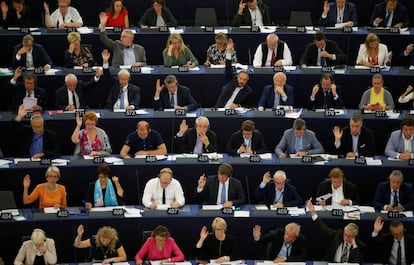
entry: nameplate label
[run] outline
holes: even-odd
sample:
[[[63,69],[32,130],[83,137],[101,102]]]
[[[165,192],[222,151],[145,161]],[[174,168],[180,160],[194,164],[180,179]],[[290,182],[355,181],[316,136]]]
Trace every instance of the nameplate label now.
[[[178,69],[179,72],[188,72],[189,71],[189,67],[186,65],[181,65],[183,66],[179,66]]]
[[[331,214],[333,216],[337,216],[341,217],[345,214],[344,213],[342,209],[332,209]]]
[[[153,163],[157,162],[157,159],[155,155],[148,155],[145,157],[145,161],[149,163]]]
[[[83,67],[82,70],[83,73],[92,73],[93,71],[92,67]]]
[[[254,155],[256,154],[252,155],[249,157],[249,161],[253,163],[257,163],[261,162],[261,157],[258,155]]]
[[[31,119],[31,118],[34,114],[34,112],[32,111],[27,111],[25,116],[23,116],[27,119]]]
[[[302,26],[298,26],[296,29],[296,32],[303,33],[307,32],[306,31],[306,27]]]
[[[353,28],[351,27],[343,27],[343,32],[346,33],[352,33],[353,32]]]
[[[159,28],[159,32],[168,32],[168,30],[169,32],[168,27],[164,26],[160,26]]]
[[[278,109],[277,108],[274,112],[275,116],[284,117],[285,115],[286,114],[284,109],[282,108]]]
[[[223,207],[222,210],[222,214],[226,214],[229,215],[234,213],[234,211],[232,207]]]
[[[333,68],[329,66],[325,66],[321,67],[321,72],[324,73],[331,73],[333,70]]]
[[[388,117],[387,116],[387,115],[385,111],[383,110],[377,110],[375,113],[375,117],[382,118]]]
[[[73,27],[68,27],[67,29],[67,33],[76,32],[77,30],[77,28]]]
[[[324,116],[331,117],[331,116],[335,116],[336,114],[335,115],[335,110],[333,109],[325,109],[324,114]]]
[[[210,26],[206,26],[205,28],[205,32],[214,32],[214,27]]]
[[[390,28],[390,31],[388,32],[393,33],[400,33],[400,29],[399,28],[395,28],[394,27]]]
[[[29,28],[28,28],[22,27],[24,28],[20,28],[20,33],[25,34],[29,34],[30,32]]]
[[[237,115],[237,110],[235,109],[225,109],[224,114],[228,116],[232,116]]]
[[[381,72],[381,68],[378,66],[374,66],[370,68],[370,72],[373,73],[380,73]]]
[[[122,208],[114,208],[112,211],[112,215],[115,216],[123,216],[124,214],[124,209]]]
[[[281,207],[283,208],[277,208],[276,210],[276,214],[279,215],[288,215],[289,212],[287,208],[285,207]]]
[[[408,165],[410,166],[414,166],[414,159],[412,158],[408,160]]]
[[[260,27],[258,26],[252,26],[251,28],[251,32],[260,32]]]
[[[44,68],[42,67],[38,67],[34,68],[34,73],[37,74],[43,74],[44,72]]]
[[[123,30],[123,28],[121,27],[114,27],[113,30],[114,33],[121,33]]]
[[[282,66],[274,66],[273,69],[274,72],[284,72],[284,67]]]
[[[365,156],[358,156],[360,157],[356,157],[355,160],[355,164],[366,164],[366,160]]]
[[[312,156],[306,155],[302,157],[302,163],[312,163]]]
[[[177,208],[171,208],[171,207],[167,209],[167,214],[170,215],[178,215],[179,213],[179,209]]]
[[[65,218],[69,217],[69,211],[65,209],[62,209],[57,212],[57,217],[61,218]]]
[[[85,113],[85,110],[83,109],[76,109],[75,112],[75,117],[83,117]]]
[[[40,164],[43,165],[47,165],[48,166],[52,164],[51,161],[51,159],[47,158],[41,158],[40,160]]]
[[[197,159],[198,162],[209,162],[209,159],[207,155],[199,155]]]
[[[0,219],[3,220],[12,220],[13,218],[12,213],[8,212],[3,212],[2,214],[1,212]]]
[[[136,110],[132,109],[133,110],[126,110],[125,112],[125,116],[136,116]]]
[[[132,73],[141,73],[141,67],[137,66],[131,66],[130,71]]]
[[[175,116],[185,116],[187,112],[185,109],[175,109],[174,113],[175,111]]]
[[[93,163],[97,164],[101,164],[104,163],[104,157],[100,156],[94,156],[93,159]]]
[[[391,218],[399,218],[400,216],[399,212],[397,211],[389,211],[387,214],[388,217]]]

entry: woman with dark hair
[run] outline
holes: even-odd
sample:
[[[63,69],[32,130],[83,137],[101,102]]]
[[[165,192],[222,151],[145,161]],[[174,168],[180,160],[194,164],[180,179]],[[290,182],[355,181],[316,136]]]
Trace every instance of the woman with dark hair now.
[[[121,185],[117,176],[112,176],[111,180],[109,177],[110,173],[110,167],[104,163],[98,166],[98,176],[97,180],[89,183],[88,191],[85,200],[85,208],[89,211],[92,207],[115,206],[121,205],[125,203],[123,203],[124,191]]]
[[[124,5],[123,4],[123,0],[112,0],[111,6],[107,9],[106,14],[108,18],[108,19],[106,23],[106,27],[121,27],[128,28],[129,26],[129,21],[128,12]]]
[[[170,10],[166,7],[165,2],[165,0],[152,0],[152,7],[146,10],[145,12],[138,23],[138,25],[142,28],[156,27],[165,26],[170,27],[174,27],[178,25],[176,20]]]
[[[153,231],[151,235],[146,241],[136,255],[135,260],[137,265],[142,265],[144,258],[146,258],[151,261],[159,260],[162,265],[162,263],[179,262],[184,261],[185,258],[183,253],[170,235],[168,228],[161,225],[156,227]]]
[[[2,13],[2,17],[0,20],[0,26],[7,29],[9,27],[16,27],[27,28],[32,26],[30,16],[30,10],[25,4],[24,0],[12,0],[10,8],[5,1],[2,1],[0,5]]]
[[[92,262],[102,261],[102,264],[111,264],[115,262],[122,262],[127,260],[126,253],[122,244],[119,239],[117,231],[113,228],[108,226],[104,226],[99,229],[96,235],[94,235],[87,239],[82,240],[82,236],[84,232],[84,225],[79,225],[77,229],[77,235],[74,241],[74,247],[79,248],[92,248]]]

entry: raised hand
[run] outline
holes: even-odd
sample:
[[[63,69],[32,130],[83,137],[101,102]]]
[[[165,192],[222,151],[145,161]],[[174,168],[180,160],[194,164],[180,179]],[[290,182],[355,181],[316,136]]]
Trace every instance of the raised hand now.
[[[264,173],[263,177],[262,182],[267,184],[268,183],[269,183],[271,179],[271,175],[269,171],[268,171]]]
[[[259,239],[261,235],[261,226],[259,225],[255,225],[253,228],[253,235],[254,239]]]
[[[82,236],[84,232],[84,227],[82,224],[78,226],[77,230],[77,234],[80,236]]]
[[[342,138],[343,132],[339,126],[335,126],[333,129],[333,133],[335,138],[335,142],[340,140]]]
[[[185,133],[188,129],[188,123],[187,125],[186,120],[182,120],[182,122],[180,124],[180,128],[179,133],[181,134]]]
[[[208,235],[208,231],[206,226],[203,226],[200,232],[200,239],[205,240]]]
[[[208,179],[204,176],[206,175],[204,174],[202,175],[201,175],[198,181],[198,187],[199,189],[203,189],[206,183],[206,179]]]
[[[26,174],[23,180],[23,186],[24,188],[28,188],[30,186],[31,182],[30,175],[28,174]]]

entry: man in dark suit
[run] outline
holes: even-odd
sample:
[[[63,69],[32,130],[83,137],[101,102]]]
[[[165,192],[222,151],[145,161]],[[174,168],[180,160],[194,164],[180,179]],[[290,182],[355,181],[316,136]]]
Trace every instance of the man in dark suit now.
[[[226,163],[222,163],[218,168],[218,175],[214,175],[207,178],[204,174],[199,178],[197,187],[194,195],[195,199],[200,201],[200,203],[211,204],[223,205],[223,207],[228,207],[240,205],[245,203],[245,195],[240,181],[232,177],[233,169],[231,165]]]
[[[363,119],[360,113],[354,113],[350,119],[349,125],[341,129],[338,125],[333,128],[333,134],[335,139],[334,144],[334,149],[336,154],[343,157],[350,158],[354,158],[360,156],[367,156],[371,157],[375,155],[375,138],[373,132],[369,129],[363,125]]]
[[[404,51],[399,55],[398,60],[398,65],[409,67],[409,66],[414,65],[414,55],[413,51],[414,49],[414,45],[413,43],[409,43]]]
[[[29,103],[31,106],[30,110],[37,111],[41,111],[46,105],[46,92],[44,89],[37,86],[37,79],[36,75],[32,72],[26,72],[23,77],[23,82],[17,82],[22,73],[20,66],[15,71],[15,73],[13,77],[10,81],[7,86],[7,90],[11,96],[11,104],[9,109],[12,111],[17,111],[20,105],[24,103],[25,100],[33,103]]]
[[[30,122],[30,126],[22,126],[21,120],[25,117],[27,113],[25,109],[24,105],[20,105],[17,115],[13,121],[12,127],[12,131],[16,138],[16,148],[17,146],[16,156],[23,157],[30,157],[35,159],[39,158],[52,154],[58,156],[60,152],[59,143],[58,143],[56,134],[53,132],[44,128],[44,119],[40,114],[36,114],[31,117]]]
[[[226,50],[226,56],[225,71],[226,79],[228,82],[222,89],[222,91],[216,102],[216,107],[219,108],[234,109],[241,106],[247,106],[251,105],[248,100],[248,98],[253,91],[247,84],[249,79],[249,74],[245,71],[241,71],[238,73],[236,78],[233,78],[233,73],[231,57],[231,53],[234,45],[233,41],[230,38],[227,43]]]
[[[335,84],[333,75],[330,73],[323,73],[320,80],[320,83],[315,85],[312,89],[311,95],[310,95],[308,107],[313,110],[318,109],[330,109],[328,108],[340,109],[344,107],[343,105],[341,92],[340,87]]]
[[[321,32],[317,32],[314,37],[314,42],[307,45],[300,61],[301,68],[305,68],[308,66],[331,66],[343,64],[346,64],[346,56],[343,52],[338,46],[336,42],[331,40],[327,40],[325,35]]]
[[[230,154],[241,154],[246,153],[251,155],[256,154],[266,153],[267,149],[264,139],[261,132],[255,129],[255,123],[251,120],[245,120],[242,124],[241,129],[233,133],[226,147],[226,152]]]
[[[241,0],[239,4],[238,11],[233,19],[232,24],[233,27],[246,26],[259,26],[272,25],[271,17],[268,6],[261,0],[249,0],[245,1]]]
[[[319,20],[319,26],[332,27],[336,25],[342,27],[348,27],[357,26],[357,13],[355,5],[351,3],[346,0],[337,0],[334,2],[328,3],[328,0],[324,1],[323,11]]]
[[[358,205],[359,201],[359,196],[357,186],[352,183],[344,178],[344,174],[342,170],[336,167],[332,169],[329,173],[329,179],[323,181],[319,184],[317,192],[316,197],[317,204],[322,206],[329,205],[339,205],[343,206],[350,205]],[[332,194],[328,199],[320,198],[328,194]]]
[[[273,181],[271,183],[271,176],[270,172],[264,173],[262,181],[258,186],[255,193],[255,199],[259,201],[263,201],[268,207],[278,208],[298,206],[304,205],[300,197],[297,192],[296,187],[286,182],[287,177],[285,171],[279,170],[274,173],[273,177]]]
[[[199,116],[195,121],[195,128],[190,128],[189,130],[186,120],[182,120],[179,131],[174,138],[174,146],[175,152],[180,153],[192,153],[197,154],[217,152],[217,137],[215,132],[209,129],[210,124],[208,118],[204,116]]]
[[[264,235],[261,234],[261,228],[259,225],[255,225],[253,229],[253,237],[255,241],[266,245],[266,259],[271,260],[275,263],[292,262],[305,262],[307,259],[307,245],[306,240],[304,236],[300,234],[300,226],[296,223],[292,222],[287,224],[284,229],[280,228],[269,232],[268,234]]]
[[[102,69],[98,68],[94,77],[90,81],[86,82],[77,79],[76,75],[72,74],[67,74],[65,77],[65,85],[55,91],[55,104],[57,109],[62,110],[68,111],[72,111],[76,109],[83,109],[88,108],[88,106],[85,94],[86,91],[94,88],[102,75]]]
[[[378,211],[384,210],[389,211],[396,211],[400,212],[405,211],[410,211],[414,209],[414,195],[413,188],[411,183],[403,183],[403,173],[399,170],[393,170],[389,177],[389,181],[379,183],[376,190],[374,200],[374,208]]]
[[[365,249],[365,244],[357,238],[359,230],[358,226],[354,223],[349,223],[342,229],[332,229],[326,226],[320,218],[319,218],[311,201],[308,201],[307,204],[309,211],[314,222],[315,226],[319,232],[328,238],[329,242],[327,246],[326,245],[327,251],[324,260],[329,262],[354,263],[362,263]]]
[[[183,109],[188,111],[192,111],[196,109],[198,105],[193,97],[189,88],[178,84],[177,78],[173,75],[168,75],[164,80],[164,85],[160,85],[160,79],[157,79],[156,84],[156,88],[154,98],[154,110],[175,109]]]
[[[406,233],[404,227],[403,223],[399,220],[393,220],[390,224],[389,228],[390,232],[379,236],[384,224],[380,215],[375,220],[372,236],[376,244],[375,246],[379,253],[382,253],[382,260],[383,264],[400,265],[408,265],[413,263],[414,259],[414,253],[412,250],[414,246],[414,237]]]
[[[125,109],[129,110],[138,109],[140,104],[140,87],[133,84],[129,83],[130,77],[130,73],[125,69],[121,69],[118,73],[116,78],[112,78],[109,68],[109,60],[110,54],[108,50],[104,50],[102,53],[103,63],[103,70],[105,82],[103,83],[107,86],[110,87],[109,91],[109,95],[106,101],[106,108],[111,109]],[[104,91],[108,91],[105,88]]]
[[[13,68],[21,67],[30,68],[42,67],[46,71],[51,68],[52,62],[49,56],[46,52],[42,45],[34,43],[34,39],[31,35],[27,35],[23,37],[22,43],[15,46],[13,54]]]
[[[410,23],[410,20],[408,15],[407,8],[399,3],[398,4],[398,0],[386,0],[379,3],[375,6],[370,19],[370,24],[375,27],[391,27],[400,28],[409,27]]]
[[[263,89],[258,105],[258,111],[262,111],[267,108],[276,109],[282,105],[293,106],[294,94],[294,89],[292,85],[286,84],[287,76],[282,72],[278,72],[273,75],[273,84],[269,85],[266,85]]]

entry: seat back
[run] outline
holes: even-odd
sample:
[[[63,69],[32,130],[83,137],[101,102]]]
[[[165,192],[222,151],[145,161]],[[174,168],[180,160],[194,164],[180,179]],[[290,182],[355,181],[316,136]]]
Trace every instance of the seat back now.
[[[307,11],[292,11],[290,15],[290,20],[289,25],[296,26],[308,26],[312,25],[311,13]]]
[[[217,18],[215,10],[215,8],[196,8],[194,22],[194,26],[217,26]]]
[[[15,209],[17,208],[15,200],[13,191],[0,191],[0,210],[9,209]]]
[[[150,236],[151,238],[152,230],[143,230],[141,236],[141,248],[143,245]]]

